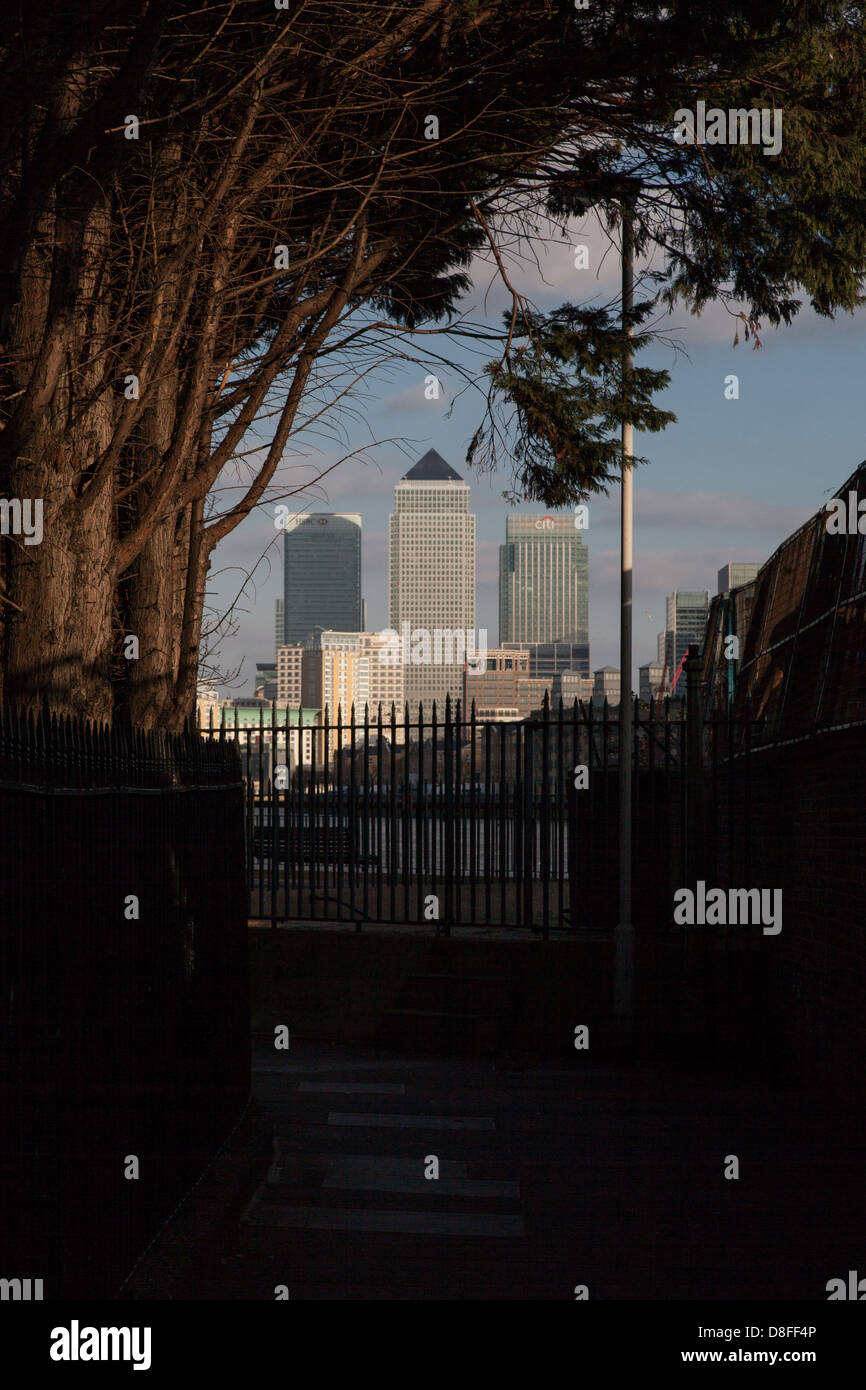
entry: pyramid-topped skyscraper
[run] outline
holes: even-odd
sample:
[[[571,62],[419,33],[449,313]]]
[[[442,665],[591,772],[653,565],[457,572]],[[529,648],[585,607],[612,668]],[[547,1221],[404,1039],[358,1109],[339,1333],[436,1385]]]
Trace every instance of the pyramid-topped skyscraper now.
[[[401,636],[401,650],[404,634],[428,633],[433,643],[436,633],[470,632],[470,640],[475,643],[475,517],[470,512],[470,487],[436,450],[431,449],[420,458],[395,487],[395,508],[390,520],[390,627]],[[405,692],[413,720],[419,703],[423,700],[425,721],[430,717],[434,699],[441,718],[448,694],[454,704],[462,695],[463,661],[410,661],[405,668]]]
[[[413,482],[434,482],[451,481],[462,482],[460,475],[448,464],[436,450],[430,448],[403,477],[402,481]]]

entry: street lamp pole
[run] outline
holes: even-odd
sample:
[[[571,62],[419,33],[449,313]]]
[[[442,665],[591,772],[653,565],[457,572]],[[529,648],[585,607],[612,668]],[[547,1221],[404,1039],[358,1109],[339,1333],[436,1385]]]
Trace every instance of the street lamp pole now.
[[[634,1011],[634,928],[632,924],[632,774],[633,706],[631,687],[633,607],[633,425],[624,419],[621,426],[621,596],[619,741],[618,778],[619,830],[618,859],[619,868],[617,925],[615,935],[614,1014],[624,1031],[631,1031]],[[631,342],[633,331],[630,319],[633,304],[634,280],[634,204],[627,195],[622,202],[622,326],[626,341],[623,365],[624,393],[628,391],[634,358]]]

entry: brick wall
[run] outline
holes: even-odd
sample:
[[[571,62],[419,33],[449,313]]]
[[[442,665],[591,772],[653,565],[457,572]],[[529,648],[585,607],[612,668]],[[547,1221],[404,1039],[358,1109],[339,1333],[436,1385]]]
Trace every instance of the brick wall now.
[[[706,832],[701,870],[707,881],[722,886],[782,888],[783,926],[779,936],[763,938],[768,980],[767,1041],[792,1068],[843,1092],[866,1092],[866,797],[863,790],[866,773],[866,730],[848,730],[753,754],[747,769],[741,765],[731,782],[724,774],[718,780],[715,802],[709,780],[705,788]],[[742,817],[743,834],[728,835],[732,795],[735,821]]]

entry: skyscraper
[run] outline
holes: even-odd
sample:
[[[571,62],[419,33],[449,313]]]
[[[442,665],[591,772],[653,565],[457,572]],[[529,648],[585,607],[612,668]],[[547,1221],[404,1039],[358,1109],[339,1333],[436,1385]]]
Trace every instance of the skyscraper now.
[[[730,562],[718,571],[717,584],[717,593],[721,594],[735,588],[751,582],[757,575],[763,562]]]
[[[588,549],[572,515],[517,514],[506,518],[506,543],[500,547],[500,578],[499,593],[500,625],[499,640],[501,647],[508,643],[577,644],[587,646],[585,670],[588,674]]]
[[[283,644],[302,643],[315,630],[360,631],[362,624],[361,575],[361,516],[357,514],[287,514],[285,518]]]
[[[475,517],[470,512],[470,487],[438,453],[431,448],[395,486],[395,508],[390,520],[390,625],[401,641],[401,656],[405,664],[405,697],[414,716],[419,700],[424,702],[425,717],[429,717],[434,699],[441,716],[447,694],[455,701],[461,697],[464,661],[457,642],[448,642],[442,635],[462,633],[466,646],[480,646],[475,631]],[[416,634],[427,634],[427,643],[416,639]]]
[[[666,632],[658,634],[658,661],[666,665],[666,690],[670,689],[671,681],[691,642],[696,642],[699,648],[703,645],[709,610],[709,595],[706,591],[675,591],[666,597]]]

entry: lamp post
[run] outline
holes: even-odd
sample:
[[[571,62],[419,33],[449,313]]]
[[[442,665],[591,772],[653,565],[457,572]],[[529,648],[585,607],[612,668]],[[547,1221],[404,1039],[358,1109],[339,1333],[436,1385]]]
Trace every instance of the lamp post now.
[[[631,1032],[634,1013],[634,929],[632,922],[632,779],[633,705],[631,693],[633,601],[633,425],[624,419],[621,426],[621,587],[619,748],[618,771],[618,914],[615,939],[614,1015],[623,1032]],[[630,319],[633,303],[634,281],[634,197],[627,194],[622,199],[622,324],[625,341],[623,363],[624,395],[628,390],[634,359],[631,343],[633,331]]]

